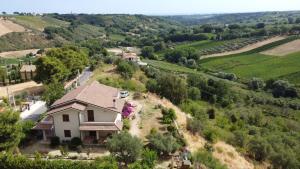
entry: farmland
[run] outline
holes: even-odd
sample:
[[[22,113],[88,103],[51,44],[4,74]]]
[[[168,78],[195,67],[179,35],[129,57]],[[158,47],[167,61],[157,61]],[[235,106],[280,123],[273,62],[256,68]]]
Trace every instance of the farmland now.
[[[245,78],[259,77],[265,79],[265,80],[273,78],[283,77],[288,79],[292,79],[288,76],[295,76],[292,74],[299,72],[300,66],[300,53],[295,53],[284,57],[270,56],[259,54],[243,55],[232,57],[226,57],[220,58],[206,62],[201,64],[204,68],[211,69],[218,71],[222,71],[235,73],[237,76]],[[300,80],[295,80],[296,83],[300,83]]]

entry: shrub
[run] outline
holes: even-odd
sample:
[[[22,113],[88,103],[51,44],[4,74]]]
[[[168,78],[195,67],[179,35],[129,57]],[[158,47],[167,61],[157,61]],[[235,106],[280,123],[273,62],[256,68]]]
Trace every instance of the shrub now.
[[[215,119],[215,109],[212,108],[207,111],[209,118],[210,119]]]
[[[135,136],[131,136],[129,133],[125,132],[121,132],[120,134],[115,134],[111,137],[113,138],[108,139],[107,143],[107,147],[112,154],[119,160],[123,162],[128,163],[136,161],[141,156],[143,145],[140,139]]]
[[[187,119],[187,130],[188,130],[194,134],[199,133],[201,132],[202,128],[202,124],[200,120],[196,119]]]
[[[60,145],[60,138],[56,136],[52,136],[54,137],[51,137],[50,142],[50,146],[52,147],[56,147]]]
[[[75,150],[77,149],[77,147],[82,145],[82,140],[80,138],[76,137],[75,137],[73,138],[72,138],[69,144],[70,149]]]
[[[180,145],[178,144],[176,139],[171,135],[163,135],[159,133],[154,133],[149,135],[148,134],[147,138],[149,142],[150,147],[157,151],[160,154],[168,155],[169,153],[174,152],[180,148]]]
[[[123,122],[123,129],[128,131],[129,130],[130,130],[131,125],[130,124],[130,120],[128,119],[124,119]]]
[[[170,124],[174,121],[172,120],[176,120],[177,116],[176,118],[176,114],[174,110],[175,109],[169,109],[163,108],[162,111],[163,116],[162,118],[162,122],[165,124]]]
[[[192,87],[188,89],[188,97],[193,100],[200,100],[201,98],[201,94],[200,90],[196,87]]]
[[[193,156],[193,160],[195,164],[195,166],[198,166],[200,164],[204,164],[206,167],[216,169],[227,169],[227,167],[223,165],[216,159],[212,156],[212,153],[204,150],[200,150],[196,152]]]
[[[248,84],[248,87],[253,90],[257,90],[262,89],[265,87],[265,83],[262,79],[256,78],[252,78]]]

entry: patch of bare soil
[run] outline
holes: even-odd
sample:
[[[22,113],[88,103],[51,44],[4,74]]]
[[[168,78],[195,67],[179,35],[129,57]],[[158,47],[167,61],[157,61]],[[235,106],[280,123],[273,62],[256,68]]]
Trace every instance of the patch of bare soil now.
[[[262,52],[261,53],[266,55],[279,56],[285,56],[292,53],[299,52],[300,50],[300,40],[294,40],[294,41],[284,44],[272,49]]]
[[[2,36],[8,33],[15,32],[24,32],[25,30],[25,28],[20,25],[16,24],[9,20],[5,19],[4,19],[0,17],[0,36]]]
[[[0,57],[7,58],[19,58],[25,56],[30,53],[36,54],[39,49],[29,49],[27,50],[12,51],[4,52],[0,53]]]
[[[215,57],[220,57],[230,55],[246,52],[268,44],[271,43],[287,38],[283,36],[277,36],[263,41],[262,41],[252,44],[251,44],[247,46],[237,50],[231,51],[220,53],[210,55],[202,56],[201,59],[203,59]]]
[[[10,94],[12,93],[17,94],[23,92],[35,92],[35,91],[37,92],[42,90],[42,84],[37,84],[36,82],[32,81],[28,82],[27,82],[14,85],[6,86],[6,87],[0,87],[0,97],[6,97],[7,95],[7,86],[8,87],[8,90]]]

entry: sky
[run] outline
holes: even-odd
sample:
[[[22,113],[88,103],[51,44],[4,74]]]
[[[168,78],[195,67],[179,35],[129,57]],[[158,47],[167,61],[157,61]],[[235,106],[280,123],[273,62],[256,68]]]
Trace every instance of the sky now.
[[[158,15],[190,14],[200,14],[223,13],[251,12],[270,11],[300,10],[300,0],[0,0],[0,11],[5,11],[11,13],[15,11],[22,12],[51,13],[76,13],[109,14],[113,13],[124,14],[135,14]]]

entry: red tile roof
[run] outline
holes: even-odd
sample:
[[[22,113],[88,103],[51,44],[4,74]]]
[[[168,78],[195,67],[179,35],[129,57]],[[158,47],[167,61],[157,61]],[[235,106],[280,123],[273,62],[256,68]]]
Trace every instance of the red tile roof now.
[[[68,105],[73,103],[88,104],[89,104],[107,109],[114,111],[121,112],[124,105],[124,101],[118,98],[119,93],[119,89],[115,88],[101,84],[95,81],[95,82],[91,83],[93,84],[81,86],[74,90],[70,92],[54,103],[51,107],[51,109],[55,109],[52,111],[54,111],[60,107]],[[114,103],[115,100],[115,105]]]

